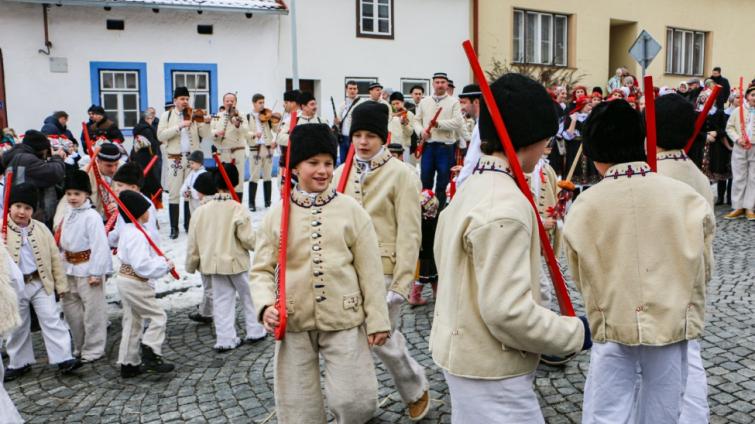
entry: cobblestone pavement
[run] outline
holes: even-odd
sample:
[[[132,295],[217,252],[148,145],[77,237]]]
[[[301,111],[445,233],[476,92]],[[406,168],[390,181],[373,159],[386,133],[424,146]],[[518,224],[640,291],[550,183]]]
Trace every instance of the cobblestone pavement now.
[[[214,339],[211,326],[199,326],[187,319],[188,309],[169,312],[165,357],[178,365],[177,372],[163,377],[146,376],[125,381],[119,378],[119,369],[115,363],[120,335],[120,320],[115,318],[109,332],[107,359],[83,367],[77,376],[62,377],[46,365],[36,365],[31,375],[5,385],[23,416],[31,422],[81,422],[88,423],[131,422],[250,423],[275,422],[272,389],[273,344],[271,340],[255,345],[246,345],[225,354],[217,354],[212,349]],[[755,223],[719,220],[715,248],[717,263],[715,277],[708,290],[709,295],[706,332],[702,342],[704,363],[707,370],[712,423],[752,423],[755,419],[755,342],[755,306],[753,288],[755,281],[755,262],[752,258],[755,245]],[[584,352],[562,369],[542,367],[538,370],[535,385],[546,420],[550,423],[579,422],[583,389],[589,356]],[[433,407],[425,423],[450,423],[450,405],[447,388],[440,372],[427,351],[433,305],[404,310],[403,329],[415,358],[426,367],[431,386]],[[408,422],[390,377],[379,364],[380,396],[381,408],[373,423]],[[35,351],[41,356],[45,356],[40,337],[35,333]],[[577,309],[582,310],[578,294],[572,293]],[[39,357],[39,364],[46,363],[45,358]]]

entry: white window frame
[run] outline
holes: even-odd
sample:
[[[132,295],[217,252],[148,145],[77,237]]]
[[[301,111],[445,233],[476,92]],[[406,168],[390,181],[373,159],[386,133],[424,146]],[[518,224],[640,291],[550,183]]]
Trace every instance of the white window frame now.
[[[346,82],[353,81],[357,83],[358,85],[363,84],[371,84],[378,81],[378,77],[350,77],[348,76],[344,78],[344,87]],[[358,92],[358,97],[365,98],[369,96],[368,91],[362,92]]]
[[[569,20],[567,15],[562,14],[541,12],[515,8],[513,17],[512,34],[512,62],[562,67],[566,67],[568,63],[568,52]],[[532,53],[532,57],[527,57],[527,15],[535,17],[535,27],[533,31],[533,42],[535,46]],[[562,62],[556,62],[556,41],[557,37],[556,30],[556,23],[559,19],[563,21],[563,33],[559,35],[563,41],[563,49]],[[548,41],[544,41],[542,30],[543,22],[550,18],[550,29],[547,34]],[[548,43],[545,58],[543,56],[544,43]]]
[[[414,78],[401,78],[400,81],[402,94],[405,96],[411,96],[411,92],[404,92],[404,85],[407,84],[409,89],[415,85],[419,85],[423,87],[425,95],[428,93],[430,93],[431,83],[430,79]]]
[[[667,27],[666,42],[666,73],[676,75],[703,76],[704,73],[706,32],[702,31],[684,29],[672,27]],[[695,58],[695,42],[697,37],[701,37],[700,50],[699,57]],[[674,53],[675,41],[679,41],[678,55]],[[686,42],[690,40],[689,44]]]
[[[393,38],[394,31],[393,24],[393,0],[357,0],[357,37],[389,38]],[[387,7],[388,13],[388,17],[379,17],[379,6]],[[373,30],[365,30],[363,24],[365,19],[372,20]],[[379,26],[380,21],[388,21],[388,31],[380,31]],[[365,10],[371,10],[373,16],[365,16]]]
[[[140,115],[140,79],[139,71],[135,70],[123,70],[99,69],[100,91],[100,104],[105,108],[105,95],[116,95],[116,109],[105,109],[108,116],[115,121],[119,128],[124,129],[130,129],[134,127],[125,125],[125,112],[135,112],[138,120]],[[125,95],[136,95],[135,109],[125,109],[124,100]],[[113,87],[105,87],[105,81],[107,76],[111,76],[113,83]],[[116,84],[118,74],[123,77],[123,86],[117,87]],[[128,87],[128,76],[133,74],[134,82],[134,87]]]
[[[205,98],[206,106],[202,108],[208,111],[211,109],[211,85],[210,80],[212,74],[208,71],[195,71],[173,70],[171,74],[171,80],[173,91],[178,86],[177,81],[179,76],[184,77],[184,85],[188,90],[190,94],[190,105],[192,108],[196,108],[196,99],[201,96]],[[196,81],[197,76],[205,76],[205,88],[203,89],[198,88]],[[192,88],[186,84],[186,76],[195,78],[195,86]]]

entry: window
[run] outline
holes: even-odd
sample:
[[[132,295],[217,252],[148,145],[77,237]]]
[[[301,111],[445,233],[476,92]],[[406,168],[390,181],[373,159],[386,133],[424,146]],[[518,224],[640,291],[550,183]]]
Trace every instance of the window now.
[[[559,66],[567,66],[567,51],[568,17],[564,15],[545,13],[523,10],[515,10],[513,28],[513,62]]]
[[[141,111],[147,110],[147,99],[146,64],[131,62],[90,62],[90,74],[91,96],[92,103],[103,107],[109,118],[113,120],[126,135],[131,135],[131,129],[138,123]]]
[[[701,76],[703,75],[706,33],[704,32],[672,28],[667,28],[666,53],[666,73],[672,74]]]
[[[345,83],[349,81],[353,81],[357,83],[358,89],[358,94],[360,97],[364,97],[368,96],[369,92],[369,86],[373,83],[378,81],[378,77],[345,77],[344,82],[344,86],[345,88]]]
[[[393,39],[393,0],[357,0],[357,37],[383,38]]]
[[[413,86],[418,85],[424,87],[424,93],[430,93],[430,80],[428,79],[404,78],[401,78],[401,91],[406,97],[411,95],[410,91]]]
[[[193,108],[200,108],[211,113],[216,113],[218,106],[217,80],[218,76],[217,65],[213,64],[187,63],[164,63],[165,81],[165,98],[166,102],[171,102],[173,98],[173,92],[176,87],[182,86],[187,88],[190,94],[190,106]]]

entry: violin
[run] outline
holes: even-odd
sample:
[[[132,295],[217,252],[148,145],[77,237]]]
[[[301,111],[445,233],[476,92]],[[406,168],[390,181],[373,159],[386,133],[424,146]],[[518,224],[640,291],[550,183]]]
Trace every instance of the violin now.
[[[264,108],[259,114],[259,121],[262,123],[268,122],[272,117],[273,113],[270,109]]]
[[[185,107],[182,113],[183,115],[183,120],[191,121],[198,123],[204,123],[206,114],[205,110],[201,109],[202,108],[193,109],[189,107]]]
[[[279,124],[280,123],[282,119],[282,115],[278,112],[273,112],[271,115],[270,120],[271,124],[275,126]]]

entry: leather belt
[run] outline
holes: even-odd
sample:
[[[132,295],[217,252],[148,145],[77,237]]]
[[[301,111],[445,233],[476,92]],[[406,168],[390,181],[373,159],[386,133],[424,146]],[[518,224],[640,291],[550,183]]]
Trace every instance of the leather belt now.
[[[119,274],[125,277],[134,279],[141,282],[147,282],[150,280],[137,275],[136,273],[130,265],[126,264],[121,264],[119,271]]]
[[[23,276],[25,284],[29,284],[31,282],[36,279],[42,279],[39,275],[38,271],[35,271],[29,274],[24,274]]]
[[[184,157],[182,156],[187,156],[188,158],[189,153],[185,153],[187,154],[169,154],[167,155],[170,160],[180,160]]]
[[[84,251],[76,252],[72,252],[66,251],[64,252],[67,263],[68,262],[75,265],[89,261],[91,254],[91,250],[86,250]]]
[[[233,153],[239,150],[242,150],[246,148],[244,147],[234,147],[229,149],[231,153]]]

